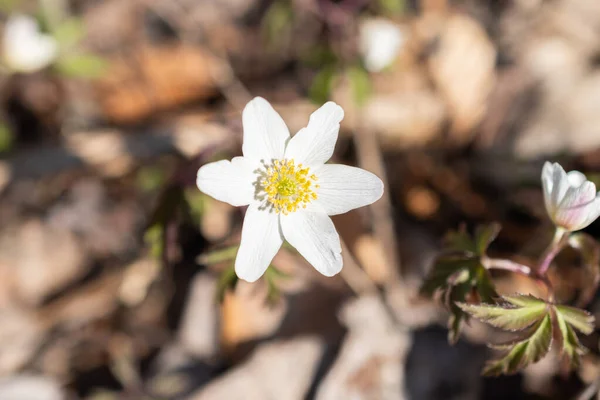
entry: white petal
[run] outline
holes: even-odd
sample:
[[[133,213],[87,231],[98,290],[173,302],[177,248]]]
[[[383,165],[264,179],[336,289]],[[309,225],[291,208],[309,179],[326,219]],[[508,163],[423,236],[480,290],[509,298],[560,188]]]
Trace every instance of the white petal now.
[[[244,157],[235,157],[231,161],[223,160],[207,164],[201,167],[197,174],[197,187],[204,193],[220,201],[226,202],[234,206],[241,206],[250,204],[255,199],[255,184],[257,176],[254,172],[260,164]]]
[[[254,282],[262,276],[283,243],[283,238],[280,231],[279,216],[275,213],[264,210],[260,210],[258,204],[253,204],[248,207],[243,224],[240,246],[235,261],[235,271],[238,277],[249,282]]]
[[[285,153],[286,159],[294,159],[297,164],[300,163],[310,166],[315,166],[323,164],[331,158],[337,139],[341,121],[344,116],[344,110],[334,102],[327,102],[310,116],[308,126],[300,130],[288,143]]]
[[[595,196],[596,197],[592,203],[587,206],[587,215],[586,220],[582,223],[580,228],[578,229],[582,229],[586,227],[596,220],[600,215],[600,193]]]
[[[550,172],[552,184],[551,187],[551,192],[549,198],[550,203],[553,207],[557,207],[563,199],[567,191],[570,187],[567,174],[562,167],[557,163],[553,163],[550,168]]]
[[[317,271],[326,276],[332,276],[338,273],[341,269],[343,264],[341,253],[341,247],[339,237],[334,225],[330,218],[323,212],[312,212],[303,210],[281,216],[281,226],[284,237]]]
[[[553,181],[553,173],[554,169],[553,165],[549,162],[545,162],[542,171],[542,181],[543,193],[546,209],[549,215],[553,215],[555,210],[555,206],[552,202],[552,192],[554,184]]]
[[[13,70],[21,72],[32,72],[43,68],[49,65],[56,57],[58,50],[58,45],[54,38],[49,35],[40,33],[37,22],[31,17],[22,15],[18,15],[10,18],[5,27],[3,42],[4,61]]]
[[[359,46],[364,58],[366,69],[372,72],[378,72],[392,64],[397,57],[401,48],[406,41],[406,36],[399,26],[386,19],[377,18],[367,20],[360,25],[359,38]]]
[[[315,202],[319,204],[328,215],[335,215],[344,213],[356,208],[371,204],[381,198],[384,189],[382,181],[375,175],[365,170],[359,168],[342,165],[333,165],[327,164],[317,168],[314,172],[318,179],[317,182],[320,186],[317,190],[317,199]]]
[[[273,159],[283,159],[286,144],[290,137],[289,131],[285,123],[281,117],[273,108],[268,101],[260,97],[256,97],[245,106],[243,113],[243,152],[244,156],[259,160],[271,161]]]
[[[582,229],[591,223],[596,218],[590,219],[596,211],[596,190],[595,185],[591,182],[587,181],[577,188],[570,187],[562,200],[553,217],[556,224],[570,231],[574,231]]]
[[[567,175],[568,181],[571,187],[578,187],[582,185],[583,183],[587,181],[587,180],[586,176],[582,173],[578,171],[574,170],[575,171],[570,171]]]

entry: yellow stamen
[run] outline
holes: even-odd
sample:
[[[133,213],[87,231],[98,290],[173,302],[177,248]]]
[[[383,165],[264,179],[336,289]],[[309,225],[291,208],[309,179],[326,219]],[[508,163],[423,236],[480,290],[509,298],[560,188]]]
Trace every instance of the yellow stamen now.
[[[301,164],[295,165],[294,160],[275,160],[271,166],[267,168],[265,177],[261,182],[268,201],[276,212],[286,214],[296,211],[299,207],[306,208],[306,205],[318,197],[314,190],[319,187],[313,183],[318,179],[314,174],[309,174],[309,168],[305,167]]]

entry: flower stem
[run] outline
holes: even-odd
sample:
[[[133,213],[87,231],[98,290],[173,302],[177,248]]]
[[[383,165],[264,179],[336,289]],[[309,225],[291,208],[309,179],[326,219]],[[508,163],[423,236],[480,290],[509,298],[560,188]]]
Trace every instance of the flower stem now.
[[[492,269],[503,270],[521,274],[527,276],[532,277],[532,269],[528,266],[515,262],[511,260],[503,259],[495,259],[486,257],[482,259],[482,263],[487,270]]]
[[[554,237],[552,241],[546,250],[543,254],[537,270],[538,275],[545,276],[550,265],[552,261],[555,257],[562,249],[566,243],[565,238],[568,237],[568,232],[561,228],[557,228]]]
[[[551,283],[546,276],[541,275],[534,269],[528,266],[511,260],[490,258],[484,256],[481,260],[483,266],[488,270],[494,269],[507,271],[520,274],[525,276],[544,286],[547,292],[548,298],[552,302],[554,298],[553,288]]]

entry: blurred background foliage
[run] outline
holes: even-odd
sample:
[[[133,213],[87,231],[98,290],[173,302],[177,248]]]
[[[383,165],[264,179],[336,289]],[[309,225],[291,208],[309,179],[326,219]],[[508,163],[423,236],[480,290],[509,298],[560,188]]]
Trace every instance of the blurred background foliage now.
[[[497,295],[529,294],[543,299],[541,285],[518,275],[481,269],[480,256],[511,258],[532,265],[551,236],[551,224],[545,214],[539,180],[542,162],[548,158],[580,170],[598,182],[600,137],[600,4],[583,0],[0,0],[0,356],[0,399],[292,399],[548,399],[593,398],[600,387],[598,333],[586,324],[579,330],[592,333],[563,343],[575,354],[577,339],[589,350],[574,370],[567,369],[555,345],[543,360],[509,377],[481,377],[480,370],[499,355],[484,345],[520,338],[470,319],[454,301],[445,306],[420,294],[435,261],[448,265],[446,272],[459,278],[443,288],[452,300],[470,302],[474,287],[494,284]],[[346,111],[333,161],[368,169],[384,179],[387,193],[376,205],[333,218],[344,246],[344,271],[334,278],[322,278],[288,246],[281,250],[262,280],[254,284],[238,281],[232,269],[244,211],[202,195],[195,187],[196,171],[205,163],[241,154],[242,107],[256,94],[269,100],[295,133],[305,125],[311,112],[327,100],[337,101]],[[597,275],[597,262],[568,249],[561,253],[549,276],[561,303],[574,305],[581,296],[591,299],[586,309],[594,316],[599,312],[597,294],[584,292]],[[475,258],[463,251],[460,266],[444,256],[445,236],[464,223],[453,239],[486,244]],[[492,244],[476,226],[493,221],[503,225]],[[596,240],[600,234],[597,221],[584,231]],[[448,345],[448,321],[455,346]]]

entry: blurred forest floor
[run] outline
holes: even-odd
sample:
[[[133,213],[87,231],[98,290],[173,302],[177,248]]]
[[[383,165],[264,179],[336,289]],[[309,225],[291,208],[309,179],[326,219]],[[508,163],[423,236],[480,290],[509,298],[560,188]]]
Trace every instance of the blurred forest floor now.
[[[22,0],[12,10],[35,14],[42,4],[85,27],[80,46],[103,60],[101,67],[86,60],[30,74],[3,75],[0,84],[0,392],[1,400],[234,399],[412,399],[417,400],[570,399],[597,378],[598,336],[584,338],[591,351],[578,371],[566,373],[552,356],[515,377],[483,378],[478,374],[490,352],[483,343],[495,332],[473,322],[457,346],[447,345],[446,310],[417,293],[447,230],[497,220],[504,227],[492,250],[507,257],[518,251],[533,259],[548,238],[539,232],[549,231],[540,188],[541,163],[550,156],[600,182],[600,72],[600,2],[589,0],[419,0],[276,0],[80,0],[45,2]],[[334,161],[371,170],[384,178],[387,197],[373,206],[333,218],[344,244],[345,272],[331,279],[320,276],[290,249],[281,250],[273,263],[277,268],[256,284],[236,282],[231,267],[243,211],[202,195],[195,186],[195,173],[201,164],[241,153],[241,108],[256,94],[269,100],[295,133],[305,125],[311,112],[329,98],[346,109]],[[393,64],[380,72],[368,71],[361,60],[360,37],[364,25],[384,19],[396,25],[401,38]],[[553,278],[564,300],[574,297],[571,283],[586,278],[575,269],[555,271]],[[495,275],[502,292],[534,292],[538,289],[522,277]],[[598,238],[598,223],[585,230]]]

